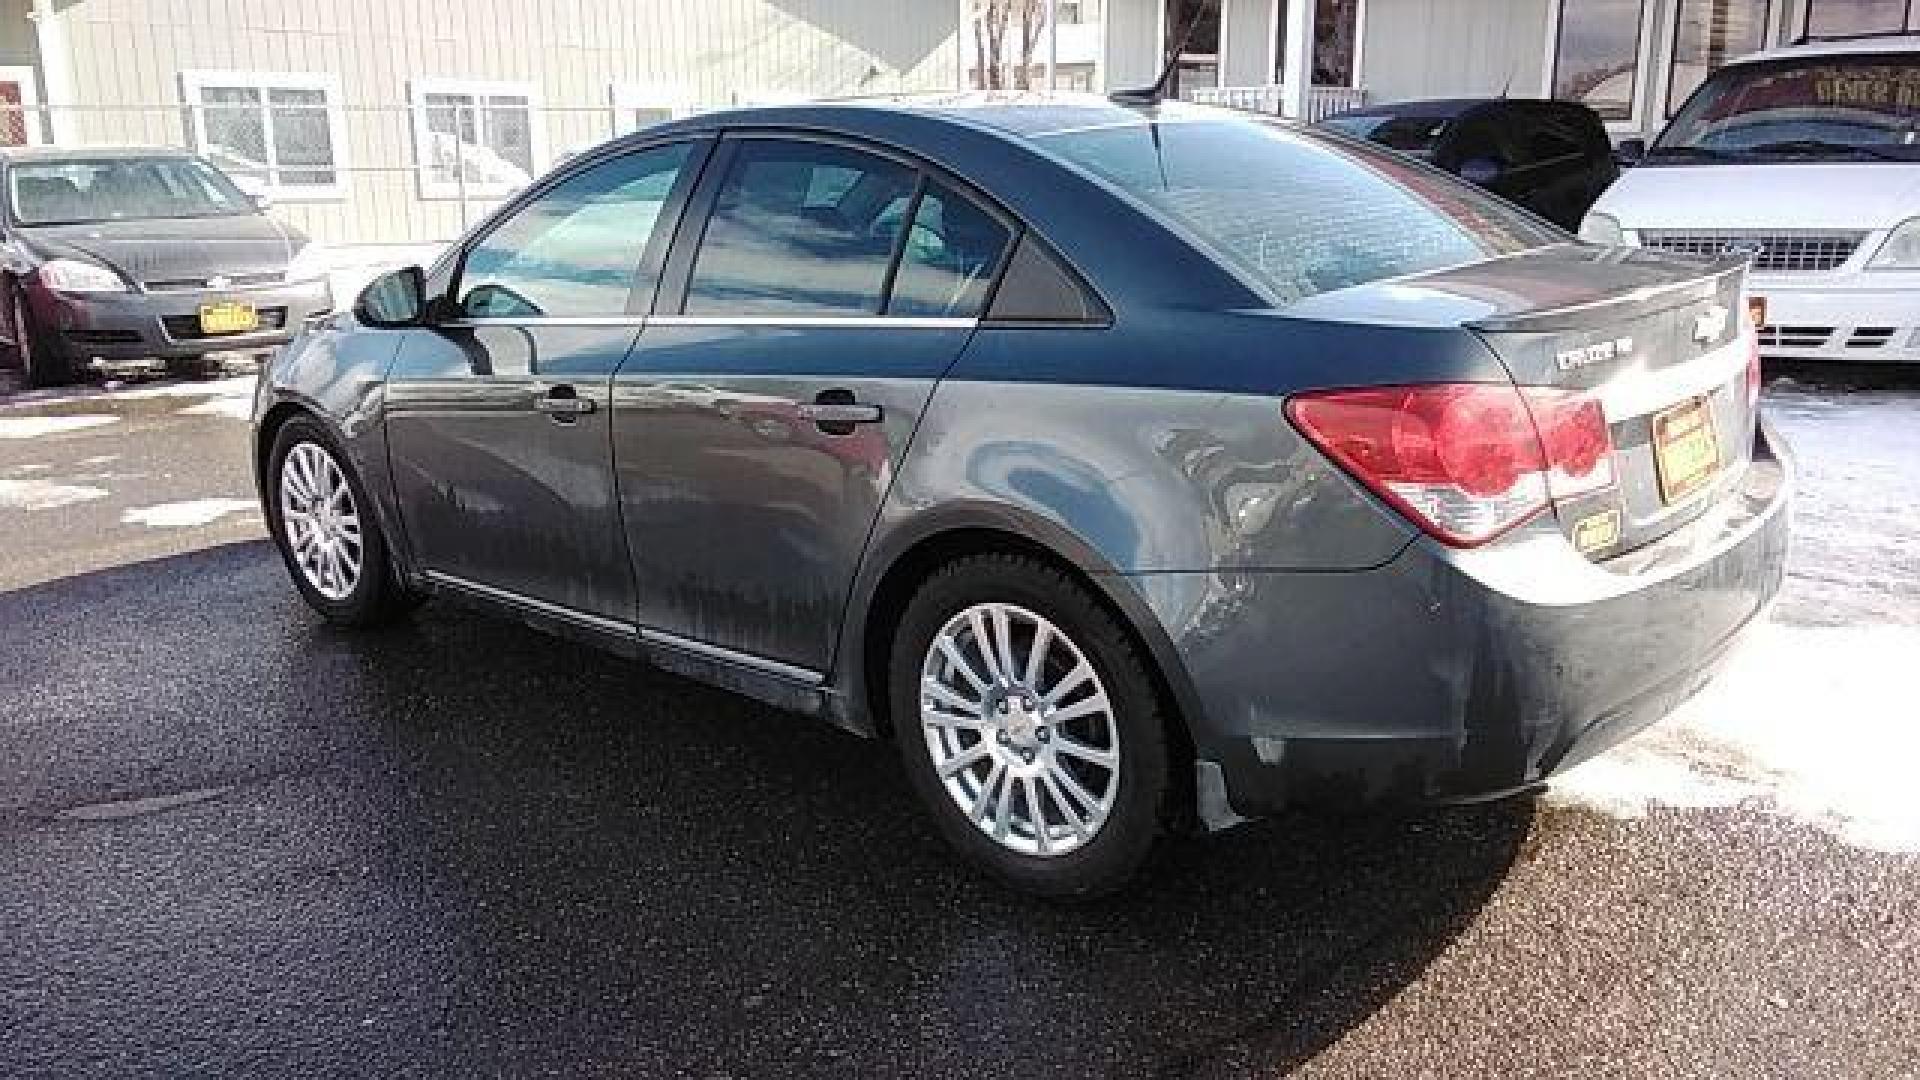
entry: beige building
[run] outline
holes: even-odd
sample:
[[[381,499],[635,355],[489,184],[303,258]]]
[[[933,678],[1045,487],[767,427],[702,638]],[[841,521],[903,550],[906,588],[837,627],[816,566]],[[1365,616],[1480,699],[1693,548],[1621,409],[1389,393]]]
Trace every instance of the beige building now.
[[[268,190],[280,214],[321,240],[345,243],[444,241],[500,198],[566,156],[645,123],[705,108],[807,97],[953,88],[960,83],[959,10],[952,0],[336,0],[0,0],[0,141],[79,145],[133,143],[189,146]]]

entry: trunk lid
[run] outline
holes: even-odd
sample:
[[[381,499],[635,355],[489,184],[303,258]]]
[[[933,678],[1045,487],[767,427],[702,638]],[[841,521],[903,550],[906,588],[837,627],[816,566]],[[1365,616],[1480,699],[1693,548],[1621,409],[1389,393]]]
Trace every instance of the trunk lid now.
[[[1736,483],[1751,458],[1756,414],[1747,389],[1754,334],[1746,311],[1744,265],[1739,262],[1706,262],[1612,249],[1564,247],[1445,273],[1446,287],[1485,297],[1508,292],[1500,310],[1463,322],[1494,351],[1519,385],[1552,387],[1590,394],[1601,402],[1614,446],[1615,487],[1555,504],[1561,527],[1584,555],[1598,561],[1645,546],[1698,517]],[[1551,275],[1553,284],[1544,285],[1536,275]]]

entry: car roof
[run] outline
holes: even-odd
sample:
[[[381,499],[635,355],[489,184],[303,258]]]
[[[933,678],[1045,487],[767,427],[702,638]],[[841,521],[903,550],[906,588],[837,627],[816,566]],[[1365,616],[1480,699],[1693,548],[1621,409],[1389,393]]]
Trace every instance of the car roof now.
[[[1920,60],[1920,34],[1884,34],[1813,40],[1773,48],[1736,59],[1729,64],[1742,64],[1784,59],[1910,53]]]
[[[1479,106],[1498,101],[1509,100],[1515,101],[1528,99],[1479,98],[1438,98],[1397,101],[1362,107],[1338,113],[1335,117],[1394,117],[1429,118],[1456,117]]]
[[[125,160],[160,157],[171,158],[189,158],[194,156],[191,152],[175,147],[109,146],[88,147],[0,147],[0,161],[11,162],[44,161]]]
[[[1089,129],[1145,126],[1156,121],[1208,119],[1248,121],[1247,113],[1169,100],[1150,106],[1122,105],[1100,95],[1066,92],[962,92],[947,94],[892,95],[845,98],[710,111],[647,129],[642,135],[665,131],[765,126],[832,127],[845,120],[893,120],[909,127],[957,124],[1018,140]]]

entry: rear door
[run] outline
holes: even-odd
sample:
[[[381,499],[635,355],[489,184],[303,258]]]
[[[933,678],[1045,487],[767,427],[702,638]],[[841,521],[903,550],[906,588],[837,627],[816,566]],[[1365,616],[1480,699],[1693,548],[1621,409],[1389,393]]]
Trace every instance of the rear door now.
[[[967,342],[1013,233],[1004,219],[950,181],[928,176],[918,162],[832,139],[781,134],[726,138],[680,231],[657,311],[614,380],[615,464],[642,629],[656,640],[807,678],[825,671],[851,582],[871,526],[936,382]]]
[[[668,237],[710,142],[684,141],[619,154],[578,168],[541,191],[468,245],[449,289],[452,310],[432,326],[407,332],[387,382],[386,419],[394,483],[410,548],[425,570],[450,582],[608,620],[632,620],[631,576],[619,523],[610,452],[609,380],[632,346],[654,292]]]

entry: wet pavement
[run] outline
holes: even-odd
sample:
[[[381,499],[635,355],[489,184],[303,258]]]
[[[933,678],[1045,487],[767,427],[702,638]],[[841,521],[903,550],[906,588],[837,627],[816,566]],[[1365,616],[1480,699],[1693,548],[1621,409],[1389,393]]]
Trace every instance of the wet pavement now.
[[[0,1076],[1191,1076],[1920,1076],[1920,857],[1851,848],[1809,826],[1741,810],[1661,811],[1630,821],[1529,801],[1370,819],[1283,818],[1182,845],[1130,894],[1086,907],[1055,907],[1012,896],[961,868],[922,820],[889,750],[452,605],[429,605],[410,624],[362,635],[322,627],[298,602],[274,553],[242,512],[179,532],[123,521],[128,508],[223,497],[247,472],[212,463],[239,425],[181,411],[192,399],[140,421],[0,445],[0,478],[35,454],[77,461],[111,438],[149,439],[165,499],[104,479],[83,526],[51,524],[65,512],[0,511],[0,867]],[[61,539],[58,566],[26,549]]]

